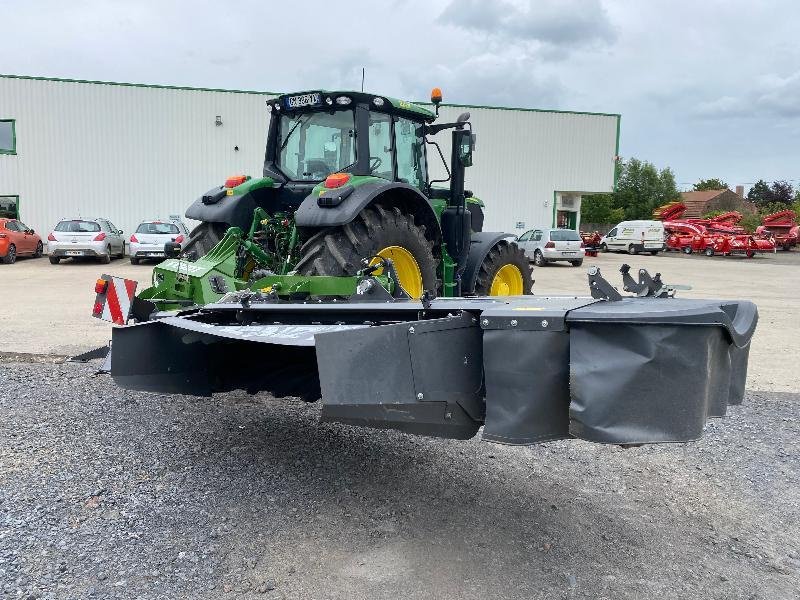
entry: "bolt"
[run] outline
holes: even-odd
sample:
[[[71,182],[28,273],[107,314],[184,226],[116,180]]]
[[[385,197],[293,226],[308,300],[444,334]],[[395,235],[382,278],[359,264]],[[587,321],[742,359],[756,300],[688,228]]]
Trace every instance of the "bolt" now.
[[[541,325],[543,328],[547,328],[549,323],[548,322],[547,320],[543,320],[541,321]]]
[[[482,326],[486,327],[487,326],[489,325],[489,320],[485,318],[481,321]]]
[[[415,330],[413,326],[408,328],[410,329],[408,330],[409,334],[414,334],[415,332]]]
[[[516,319],[512,319],[510,322],[510,324],[512,327],[516,327],[518,324],[517,320]]]
[[[424,398],[424,394],[420,392],[420,393],[417,394],[417,400],[418,400],[422,401]]]
[[[449,411],[447,411],[444,416],[445,419],[451,419],[452,417],[452,413]]]

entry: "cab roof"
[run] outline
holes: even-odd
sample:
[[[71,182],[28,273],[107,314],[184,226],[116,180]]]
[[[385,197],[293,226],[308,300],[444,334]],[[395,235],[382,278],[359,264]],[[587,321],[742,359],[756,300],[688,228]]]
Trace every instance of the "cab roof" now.
[[[369,105],[371,109],[401,115],[416,121],[433,122],[437,117],[436,113],[416,104],[384,95],[345,90],[337,91],[316,89],[289,93],[278,95],[271,104],[280,103],[282,110],[287,110],[286,98],[290,97],[316,93],[321,94],[322,102],[329,98],[335,103],[329,106],[336,107],[335,99],[340,96],[350,97],[354,103],[361,103]],[[383,101],[383,105],[377,105],[373,102],[376,98]],[[299,109],[287,109],[291,112]],[[310,108],[318,108],[316,105]]]

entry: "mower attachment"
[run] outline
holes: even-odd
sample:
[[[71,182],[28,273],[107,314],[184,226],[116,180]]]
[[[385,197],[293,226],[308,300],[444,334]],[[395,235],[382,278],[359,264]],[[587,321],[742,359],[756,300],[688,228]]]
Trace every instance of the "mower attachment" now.
[[[757,307],[746,301],[676,299],[659,293],[664,283],[639,273],[650,292],[640,297],[611,297],[611,292],[583,297],[441,298],[422,302],[406,299],[367,302],[355,295],[345,302],[282,302],[268,296],[240,299],[234,293],[215,304],[141,324],[114,328],[112,376],[121,387],[157,392],[202,395],[235,389],[322,400],[322,420],[460,439],[472,437],[483,424],[485,440],[509,444],[528,444],[573,437],[602,443],[631,444],[697,440],[708,417],[724,416],[728,404],[739,404],[743,399],[750,339],[757,323]],[[596,270],[593,282],[603,281]]]

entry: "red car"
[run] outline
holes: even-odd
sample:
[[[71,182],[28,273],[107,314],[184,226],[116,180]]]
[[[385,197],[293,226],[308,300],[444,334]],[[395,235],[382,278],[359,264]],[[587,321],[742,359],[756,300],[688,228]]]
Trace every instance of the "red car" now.
[[[18,256],[27,255],[37,258],[42,256],[43,252],[43,244],[39,235],[20,221],[15,219],[0,218],[0,261],[6,264],[10,264],[15,262]]]

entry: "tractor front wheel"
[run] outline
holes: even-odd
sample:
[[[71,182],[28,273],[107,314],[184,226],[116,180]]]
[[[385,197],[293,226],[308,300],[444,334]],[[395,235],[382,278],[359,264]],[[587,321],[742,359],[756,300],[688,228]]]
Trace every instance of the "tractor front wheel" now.
[[[325,229],[312,236],[301,248],[301,258],[296,267],[299,275],[352,276],[363,267],[360,261],[364,258],[378,257],[391,259],[402,288],[413,298],[420,298],[425,290],[435,297],[438,293],[439,283],[436,276],[437,262],[434,258],[432,244],[425,236],[425,227],[415,223],[413,216],[401,212],[399,208],[374,205],[364,209],[351,223]],[[374,258],[373,263],[380,259]]]
[[[192,256],[196,259],[206,255],[214,246],[218,244],[228,229],[228,225],[224,223],[219,223],[203,222],[193,229],[186,244],[181,253],[186,256]]]
[[[501,242],[490,251],[484,259],[479,269],[474,293],[479,296],[503,296],[531,294],[533,284],[531,266],[523,251],[516,244]]]

